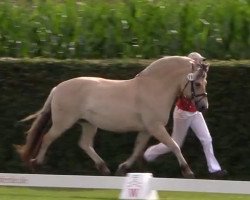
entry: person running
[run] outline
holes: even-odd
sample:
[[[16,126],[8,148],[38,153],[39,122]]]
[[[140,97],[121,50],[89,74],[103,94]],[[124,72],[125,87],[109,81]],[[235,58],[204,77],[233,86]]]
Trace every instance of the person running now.
[[[181,96],[177,99],[173,114],[173,131],[171,136],[180,147],[181,147],[184,141],[187,134],[189,128],[191,128],[200,141],[202,145],[204,153],[206,158],[208,170],[211,178],[218,179],[224,178],[227,174],[227,171],[222,169],[216,158],[214,154],[212,142],[212,138],[208,129],[207,125],[201,112],[197,111],[195,104],[189,99],[184,96]],[[147,148],[144,154],[144,158],[147,162],[151,162],[155,160],[158,156],[171,152],[170,148],[162,143],[158,143],[158,144],[151,146]],[[196,52],[192,52],[187,56],[191,58],[196,62],[201,63],[205,61],[205,58]]]

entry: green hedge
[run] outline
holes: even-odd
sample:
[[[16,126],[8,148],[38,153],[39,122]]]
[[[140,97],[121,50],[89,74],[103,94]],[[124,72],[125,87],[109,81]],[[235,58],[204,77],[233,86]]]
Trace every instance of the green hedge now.
[[[18,120],[39,109],[44,102],[51,88],[62,81],[73,77],[82,76],[100,76],[106,78],[124,79],[131,78],[145,67],[151,61],[145,60],[103,60],[90,61],[70,60],[62,61],[56,60],[0,59],[0,86],[1,90],[0,105],[0,172],[10,172],[27,173],[28,171],[23,166],[13,148],[11,144],[19,144],[24,142],[24,131],[28,129],[29,124],[24,124],[18,123]],[[230,174],[230,179],[245,180],[250,180],[250,174],[249,170],[250,162],[249,158],[250,152],[250,136],[249,132],[250,128],[249,120],[250,110],[249,102],[250,96],[250,84],[249,80],[250,68],[250,61],[232,62],[225,62],[213,61],[210,69],[208,79],[208,89],[210,109],[204,114],[213,137],[215,153],[222,166],[228,170]],[[83,153],[77,145],[77,142],[81,132],[80,128],[76,125],[54,143],[48,151],[46,164],[41,167],[38,173],[71,174],[86,174],[93,175],[98,174],[93,166],[93,162]],[[96,147],[97,151],[107,162],[113,173],[118,164],[128,157],[132,150],[135,134],[131,133],[121,135],[99,131],[96,138]],[[197,176],[201,178],[207,178],[207,171],[205,159],[200,144],[193,134],[190,133],[184,145],[183,150],[184,154]],[[171,154],[164,156],[154,163],[143,166],[144,170],[150,170],[155,176],[170,177],[180,177],[180,171],[175,157]],[[142,170],[140,165],[136,165],[133,170]],[[152,144],[156,142],[153,138],[150,142]]]
[[[9,1],[5,0],[0,2],[0,55],[11,57],[38,57],[71,58],[128,58],[126,57],[153,58],[158,57],[161,55],[183,55],[195,50],[202,53],[205,51],[208,57],[221,59],[228,58],[242,58],[249,59],[250,31],[250,5],[248,0],[226,0],[222,1],[214,0],[194,0],[190,1],[186,0],[110,0],[106,1],[94,0],[86,0],[82,1],[74,0],[37,0]]]

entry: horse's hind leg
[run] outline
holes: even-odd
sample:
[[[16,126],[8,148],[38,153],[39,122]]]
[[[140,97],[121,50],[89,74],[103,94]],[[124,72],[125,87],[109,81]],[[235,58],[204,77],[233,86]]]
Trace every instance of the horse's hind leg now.
[[[81,137],[79,141],[79,145],[93,161],[94,161],[97,168],[101,173],[103,175],[108,175],[110,174],[110,170],[108,168],[106,164],[103,160],[96,152],[93,147],[93,141],[97,131],[97,127],[89,123],[85,122],[80,124],[82,125],[82,133]]]
[[[47,150],[53,141],[57,139],[62,133],[62,131],[57,130],[53,125],[48,132],[44,135],[42,141],[41,146],[36,157],[37,158],[32,159],[31,162],[35,164],[42,164],[44,160],[45,155],[47,151]]]
[[[73,119],[61,116],[60,118],[57,118],[57,120],[53,122],[51,127],[47,133],[43,136],[41,145],[37,155],[36,158],[35,158],[31,160],[31,164],[42,164],[44,160],[45,156],[46,153],[49,147],[52,143],[54,141],[59,137],[69,128],[75,123],[75,119],[74,121]]]
[[[134,149],[132,155],[124,162],[120,164],[116,172],[117,175],[125,175],[128,170],[133,164],[137,159],[138,157],[142,155],[144,149],[151,136],[148,132],[142,132],[138,133],[134,147]]]

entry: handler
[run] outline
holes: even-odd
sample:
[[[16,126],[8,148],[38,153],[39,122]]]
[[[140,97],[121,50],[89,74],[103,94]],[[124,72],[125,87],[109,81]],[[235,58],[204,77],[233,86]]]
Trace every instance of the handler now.
[[[216,158],[214,154],[212,142],[212,138],[209,131],[203,116],[201,112],[197,111],[194,103],[189,99],[185,98],[185,96],[180,96],[177,101],[173,114],[173,130],[172,137],[180,147],[181,147],[187,134],[189,128],[191,128],[200,141],[201,142],[206,159],[209,173],[211,178],[216,179],[222,179],[227,175],[227,171],[222,169]],[[155,160],[159,156],[170,152],[170,150],[167,146],[162,143],[157,144],[152,146],[147,149],[144,154],[144,158],[147,162],[151,162]],[[196,62],[204,62],[206,59],[196,52],[188,54],[188,57],[192,58]]]

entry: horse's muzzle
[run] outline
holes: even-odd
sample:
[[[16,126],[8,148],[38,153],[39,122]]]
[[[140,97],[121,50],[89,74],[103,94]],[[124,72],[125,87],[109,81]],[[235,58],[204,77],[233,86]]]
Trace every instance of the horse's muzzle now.
[[[208,110],[208,103],[203,104],[205,103],[197,103],[196,105],[196,109],[201,112],[203,112],[207,110]]]
[[[203,112],[207,110],[209,108],[205,106],[201,106],[196,109],[200,112]]]
[[[195,102],[196,108],[198,111],[203,112],[207,110],[209,106],[208,102],[206,101],[204,101],[204,99],[199,100],[201,101]]]

